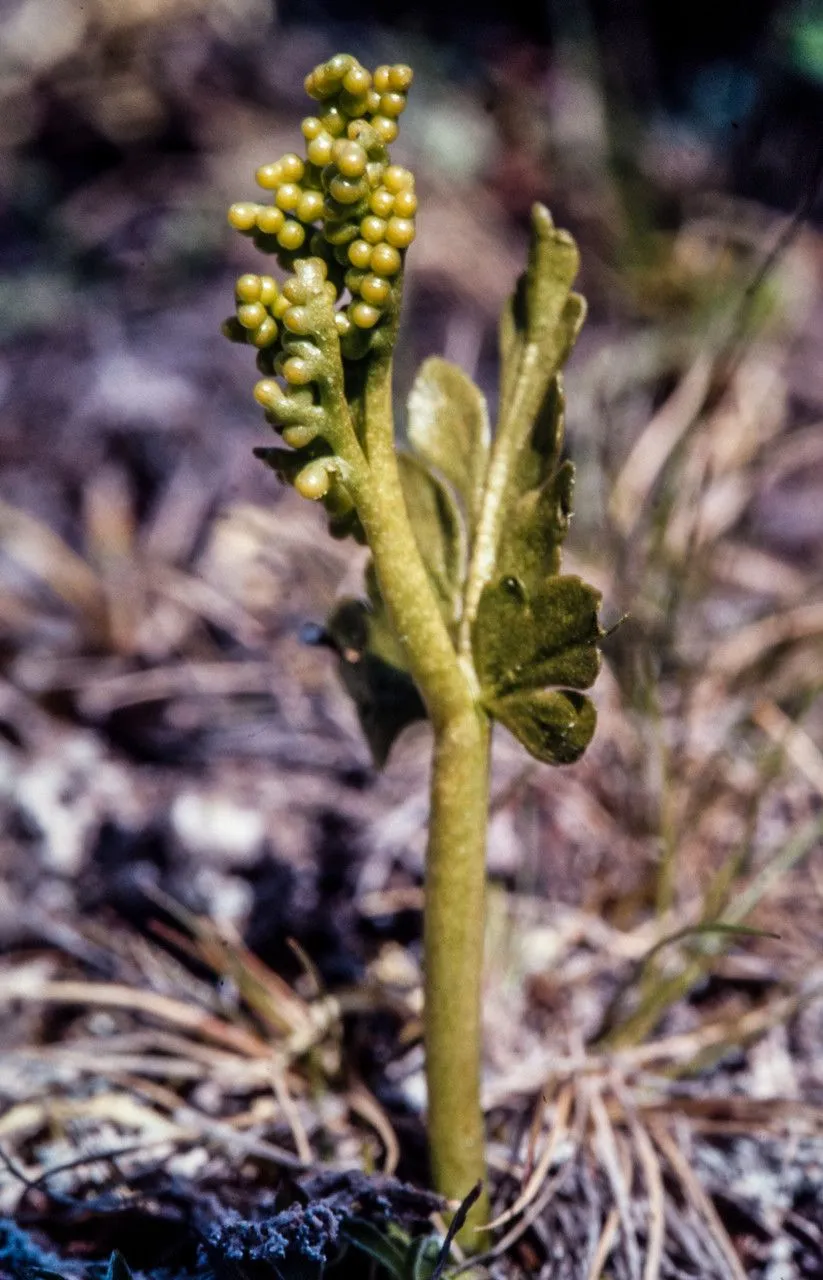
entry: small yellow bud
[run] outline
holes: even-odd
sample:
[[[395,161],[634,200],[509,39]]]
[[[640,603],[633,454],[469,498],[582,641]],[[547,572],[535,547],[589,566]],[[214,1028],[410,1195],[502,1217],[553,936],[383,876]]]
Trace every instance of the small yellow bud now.
[[[255,385],[253,393],[257,402],[265,408],[272,408],[283,398],[285,393],[275,379],[265,378],[258,381]]]
[[[259,206],[255,203],[249,202],[239,202],[234,204],[229,208],[227,217],[230,225],[238,231],[251,231],[254,227]]]
[[[278,243],[285,249],[295,251],[301,247],[305,239],[305,231],[298,221],[288,219],[283,225],[277,236]]]
[[[269,276],[259,277],[260,285],[260,292],[259,301],[269,309],[277,297],[278,291],[277,284],[273,277]]]
[[[396,121],[384,115],[376,115],[372,121],[372,127],[379,138],[384,144],[388,145],[395,141],[398,135],[399,130]]]
[[[346,127],[348,122],[348,118],[338,107],[328,107],[320,118],[324,128],[333,138],[341,138],[346,132]]]
[[[346,178],[352,179],[361,177],[366,170],[367,156],[363,147],[358,142],[345,139],[339,139],[333,144],[332,159],[340,173]]]
[[[354,96],[360,96],[366,94],[371,87],[372,78],[368,71],[358,64],[354,64],[345,75],[342,82],[343,87],[346,91]]]
[[[251,339],[252,343],[259,349],[263,349],[272,345],[278,337],[278,326],[272,317],[267,316],[252,334]]]
[[[310,443],[316,438],[317,432],[312,426],[293,424],[284,428],[281,433],[283,441],[289,446],[295,449],[299,449],[304,447]]]
[[[376,308],[363,301],[359,301],[352,304],[349,309],[350,317],[354,325],[361,329],[370,329],[377,323],[380,318],[381,312]]]
[[[312,381],[312,373],[308,362],[300,357],[295,356],[287,359],[284,363],[282,369],[283,378],[292,386],[303,386]]]
[[[391,214],[395,207],[396,197],[384,187],[380,185],[372,194],[370,198],[369,205],[372,212],[381,218],[386,218]]]
[[[329,184],[329,193],[334,200],[343,205],[353,204],[362,199],[368,192],[367,184],[360,179],[350,179],[342,177],[334,177]]]
[[[322,167],[329,163],[332,157],[333,137],[321,126],[321,132],[310,141],[307,150],[307,157],[312,164]]]
[[[283,323],[286,329],[290,332],[297,335],[307,335],[311,330],[311,325],[308,311],[305,307],[293,306],[284,314]]]
[[[352,54],[340,53],[331,57],[324,65],[321,69],[330,80],[342,80],[351,67],[358,65]]]
[[[389,69],[388,86],[393,92],[406,93],[410,87],[413,81],[414,73],[411,67],[405,64],[395,64]]]
[[[381,114],[386,117],[392,119],[396,119],[405,109],[407,104],[405,96],[402,93],[390,92],[382,95],[380,99],[379,108]]]
[[[360,284],[360,294],[363,300],[373,306],[383,306],[388,300],[391,290],[389,282],[385,279],[373,274],[367,274]]]
[[[410,218],[415,214],[418,204],[417,199],[413,191],[409,188],[405,188],[399,192],[394,196],[394,213],[401,218]]]
[[[387,65],[379,65],[374,72],[373,79],[374,86],[381,94],[388,91],[391,87],[391,68]]]
[[[292,182],[287,182],[280,186],[277,192],[275,199],[276,205],[285,212],[291,212],[297,208],[303,193],[299,185]]]
[[[260,302],[253,302],[251,303],[241,304],[237,309],[237,318],[239,322],[245,329],[252,330],[257,329],[266,318],[266,310]]]
[[[340,108],[347,120],[353,120],[365,116],[368,111],[368,94],[358,95],[354,95],[343,89],[338,100]]]
[[[413,241],[415,237],[415,228],[414,223],[410,218],[392,217],[386,226],[385,239],[389,245],[399,249],[408,247]]]
[[[346,220],[327,220],[325,224],[325,237],[330,245],[346,245],[357,237],[357,224]]]
[[[307,223],[313,222],[322,215],[324,206],[323,195],[318,191],[311,190],[303,192],[296,208],[296,214],[300,221]]]
[[[238,278],[235,287],[235,295],[238,301],[244,303],[254,303],[261,300],[262,286],[261,277],[248,273]]]
[[[360,222],[360,232],[363,239],[373,245],[379,244],[384,239],[387,228],[387,222],[375,215],[368,215]]]
[[[351,268],[345,272],[344,283],[346,287],[352,294],[356,294],[360,292],[361,285],[367,274],[363,269]]]
[[[310,116],[303,119],[301,126],[301,131],[305,139],[309,142],[318,137],[323,131],[322,123],[316,116]]]
[[[255,176],[257,182],[263,189],[268,191],[275,190],[283,179],[283,175],[281,165],[278,161],[261,166],[257,170]]]
[[[281,230],[286,217],[280,209],[272,206],[259,206],[256,221],[257,228],[264,234],[275,235]]]
[[[331,487],[331,477],[325,463],[321,458],[308,464],[296,477],[294,486],[298,493],[305,498],[315,501],[319,500],[327,495]]]
[[[409,170],[399,165],[389,165],[384,172],[383,181],[386,188],[395,195],[401,191],[414,186],[414,176]]]
[[[370,266],[373,272],[379,276],[390,276],[395,274],[399,271],[401,264],[401,258],[398,250],[389,244],[383,243],[375,247],[371,255]]]
[[[280,159],[279,164],[282,174],[281,180],[287,183],[297,183],[303,178],[305,171],[305,162],[295,153],[288,153]]]
[[[375,250],[364,240],[358,239],[348,246],[348,260],[353,266],[361,269],[365,269],[369,267],[371,263],[372,255]]]

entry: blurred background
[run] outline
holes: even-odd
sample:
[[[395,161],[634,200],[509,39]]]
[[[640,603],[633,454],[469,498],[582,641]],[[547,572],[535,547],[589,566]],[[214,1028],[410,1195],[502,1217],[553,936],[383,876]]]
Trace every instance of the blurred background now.
[[[394,156],[417,173],[418,237],[408,256],[403,331],[396,364],[398,423],[419,362],[434,351],[461,365],[496,404],[496,318],[525,260],[530,205],[540,199],[580,243],[589,317],[567,371],[567,449],[577,466],[576,510],[564,563],[602,588],[607,636],[593,747],[570,769],[538,767],[501,731],[495,736],[485,1014],[491,1149],[500,1177],[557,1077],[557,1054],[578,1062],[583,1044],[638,1046],[662,1026],[680,1048],[658,1061],[656,1087],[681,1123],[686,1090],[711,1092],[733,1135],[773,1128],[773,1147],[692,1145],[688,1158],[721,1208],[753,1169],[726,1222],[756,1275],[783,1275],[792,1203],[809,1277],[820,1273],[820,1147],[786,1140],[773,1098],[823,1103],[823,701],[823,1],[569,0],[380,4],[258,0],[3,0],[0,22],[0,999],[15,1006],[3,1025],[2,1134],[31,1174],[76,1155],[50,1108],[110,1107],[64,1131],[107,1146],[135,1126],[152,1140],[183,1099],[211,1145],[215,1114],[300,1154],[423,1179],[420,944],[429,744],[423,724],[406,730],[383,773],[375,771],[329,650],[304,643],[336,597],[362,591],[363,550],[327,538],[321,513],[279,484],[251,455],[267,439],[251,353],[220,336],[238,275],[266,267],[225,221],[228,203],[254,197],[254,170],[298,145],[306,72],[336,51],[414,66],[415,79]],[[185,1028],[196,1006],[231,1052],[207,1063],[199,1046],[144,1026],[158,991]],[[275,1043],[293,1067],[281,1107],[244,1060]],[[53,977],[117,984],[104,1011],[90,982],[71,1013],[41,1003],[61,996]],[[322,995],[355,986],[354,1005],[340,1020]],[[13,1211],[20,1185],[4,1171],[0,1210]],[[590,1181],[569,1184],[573,1213],[591,1202]],[[231,1145],[217,1184],[247,1169]],[[562,1205],[545,1249],[567,1231]],[[139,1232],[121,1248],[139,1266]]]
[[[267,436],[252,395],[252,358],[219,335],[238,273],[260,269],[254,249],[226,226],[226,205],[253,195],[254,168],[296,146],[306,71],[338,49],[353,51],[366,66],[399,59],[415,66],[415,84],[395,154],[416,171],[422,211],[412,252],[396,385],[401,406],[421,358],[436,351],[466,368],[495,403],[497,314],[524,261],[529,206],[541,199],[580,242],[590,317],[569,370],[568,448],[578,465],[578,501],[568,563],[603,586],[608,624],[630,615],[607,644],[607,669],[598,689],[602,731],[592,755],[570,771],[531,770],[501,735],[490,865],[497,877],[631,920],[642,906],[694,892],[705,867],[748,868],[760,845],[819,809],[823,763],[816,745],[823,623],[823,304],[820,291],[823,151],[823,6],[820,2],[568,0],[383,5],[259,0],[5,0],[0,22],[0,642],[5,942],[31,929],[32,887],[43,893],[38,929],[59,910],[110,904],[140,917],[140,875],[266,938],[288,867],[329,859],[328,895],[419,883],[425,815],[425,742],[414,730],[383,777],[375,776],[328,654],[300,643],[302,624],[322,620],[333,594],[359,590],[360,552],[326,540],[318,513],[278,486],[250,454]]]

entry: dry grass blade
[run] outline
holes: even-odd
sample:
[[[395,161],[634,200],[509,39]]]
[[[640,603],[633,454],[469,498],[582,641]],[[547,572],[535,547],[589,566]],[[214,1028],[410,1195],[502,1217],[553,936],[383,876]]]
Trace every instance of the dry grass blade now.
[[[236,1056],[229,1059],[231,1065],[221,1073],[219,1069],[210,1070],[203,1064],[185,1058],[177,1059],[162,1055],[155,1056],[134,1054],[101,1052],[97,1050],[81,1052],[70,1046],[58,1046],[50,1051],[29,1049],[8,1055],[8,1061],[29,1062],[52,1062],[59,1067],[61,1075],[73,1072],[77,1075],[97,1075],[128,1072],[149,1078],[183,1081],[198,1081],[213,1076],[229,1079],[238,1072],[238,1064]]]
[[[651,420],[634,445],[614,483],[609,503],[609,513],[617,529],[625,536],[634,528],[655,483],[669,458],[693,424],[704,404],[710,385],[715,358],[707,352],[701,352],[669,398]]]
[[[348,1092],[347,1100],[352,1111],[370,1125],[378,1135],[384,1147],[383,1173],[388,1176],[394,1175],[400,1160],[400,1148],[396,1133],[386,1113],[377,1100],[363,1085],[359,1084]]]
[[[124,985],[75,981],[52,981],[43,983],[37,990],[0,991],[0,1002],[18,1000],[30,1003],[55,1003],[117,1008],[144,1013],[166,1023],[182,1027],[218,1044],[231,1049],[248,1058],[272,1058],[273,1049],[251,1033],[222,1021],[218,1018],[172,997],[130,988]]]
[[[725,1227],[709,1197],[704,1190],[686,1158],[664,1124],[656,1121],[649,1121],[650,1132],[673,1172],[679,1180],[686,1196],[703,1218],[733,1280],[747,1280],[746,1273]]]
[[[307,1165],[313,1163],[314,1157],[307,1133],[299,1112],[288,1086],[288,1081],[285,1071],[276,1065],[271,1073],[272,1085],[277,1101],[290,1128],[298,1157]]]
[[[490,1250],[473,1261],[479,1265],[484,1265],[504,1256],[512,1247],[538,1219],[559,1189],[564,1181],[573,1162],[574,1156],[582,1148],[589,1116],[589,1101],[588,1092],[577,1089],[575,1093],[576,1112],[574,1125],[569,1135],[573,1150],[556,1174],[544,1184],[538,1196],[524,1212],[517,1223]],[[454,1274],[457,1274],[465,1268],[460,1266]],[[465,1267],[470,1267],[474,1263],[468,1262]]]
[[[646,1129],[636,1118],[631,1110],[624,1107],[630,1132],[642,1171],[648,1194],[648,1217],[646,1251],[643,1272],[643,1280],[659,1280],[665,1237],[665,1193],[659,1159]]]
[[[107,606],[105,592],[98,576],[81,557],[68,546],[60,537],[34,517],[0,499],[0,543],[4,553],[30,573],[44,582],[62,599],[84,616],[94,633],[99,634],[106,626]]]
[[[786,874],[793,867],[813,849],[823,836],[823,819],[815,818],[804,826],[800,831],[770,858],[744,889],[731,897],[723,913],[724,919],[731,924],[744,921],[765,896]]]
[[[272,692],[274,677],[273,664],[266,662],[196,662],[189,661],[138,671],[132,671],[106,677],[92,671],[81,673],[74,686],[79,690],[79,706],[85,714],[99,716],[110,714],[114,710],[143,703],[193,695],[219,697],[253,694],[268,694]]]
[[[727,538],[713,549],[711,565],[714,583],[727,584],[766,599],[772,598],[788,602],[796,602],[808,592],[809,580],[806,574],[781,557]]]
[[[243,643],[251,647],[263,643],[266,629],[239,604],[225,595],[217,588],[203,579],[165,565],[155,565],[152,577],[153,588],[187,610],[227,630]]]
[[[597,1142],[598,1153],[613,1193],[625,1242],[628,1267],[632,1280],[640,1280],[641,1271],[639,1250],[631,1216],[631,1193],[630,1178],[625,1175],[615,1133],[599,1087],[595,1082],[591,1089],[590,1104]]]
[[[144,1106],[130,1094],[110,1090],[90,1098],[69,1099],[49,1098],[19,1104],[7,1110],[0,1120],[0,1135],[5,1137],[14,1134],[30,1133],[41,1127],[59,1126],[79,1117],[94,1117],[114,1122],[140,1133],[152,1133],[155,1138],[172,1140],[179,1135],[179,1127],[151,1108]]]
[[[774,742],[784,750],[787,757],[811,784],[823,795],[823,755],[810,736],[774,703],[765,699],[757,704],[752,713],[752,719]]]
[[[740,677],[745,671],[763,659],[767,653],[779,646],[808,639],[819,639],[823,634],[823,602],[814,602],[763,618],[739,630],[727,640],[717,645],[709,659],[711,673],[729,680]]]
[[[699,1097],[678,1096],[654,1102],[645,1102],[641,1108],[644,1116],[670,1117],[675,1110],[679,1117],[688,1118],[691,1132],[751,1134],[755,1131],[818,1137],[823,1135],[823,1107],[786,1098],[753,1098],[738,1096],[711,1095]]]
[[[787,1020],[796,1010],[802,999],[799,995],[776,998],[764,1008],[753,1009],[742,1015],[708,1024],[688,1033],[672,1036],[616,1051],[609,1060],[615,1067],[630,1070],[657,1064],[672,1073],[679,1068],[691,1069],[700,1057],[711,1051],[740,1045],[760,1035],[771,1027]],[[810,999],[819,992],[807,993],[804,999]]]
[[[176,1116],[180,1126],[181,1136],[188,1140],[195,1139],[212,1143],[226,1150],[229,1154],[254,1157],[291,1170],[303,1170],[308,1166],[300,1157],[282,1147],[249,1134],[238,1131],[233,1124],[213,1119],[190,1107],[181,1107]]]
[[[184,908],[168,895],[154,887],[147,894],[181,923],[194,940],[159,922],[153,923],[154,932],[211,969],[216,975],[234,980],[241,996],[262,1021],[278,1036],[286,1036],[292,1056],[304,1052],[336,1021],[339,1011],[336,1001],[328,996],[309,1005],[276,973],[260,961],[226,925],[221,928],[205,917],[198,916]]]
[[[568,1132],[568,1123],[574,1097],[572,1085],[566,1085],[559,1092],[555,1108],[554,1121],[547,1141],[522,1191],[513,1204],[503,1213],[487,1225],[486,1230],[495,1230],[505,1225],[527,1209],[539,1192],[544,1183],[559,1145]]]
[[[609,1212],[604,1223],[591,1264],[586,1274],[586,1280],[600,1280],[603,1270],[616,1242],[620,1224],[620,1216],[617,1208],[612,1208]]]

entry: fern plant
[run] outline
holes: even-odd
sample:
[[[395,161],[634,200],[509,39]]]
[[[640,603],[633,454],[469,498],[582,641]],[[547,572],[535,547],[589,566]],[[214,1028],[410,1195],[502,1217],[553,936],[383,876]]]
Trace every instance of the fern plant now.
[[[480,1100],[481,988],[490,740],[493,721],[501,722],[538,760],[557,766],[577,761],[593,737],[596,711],[586,694],[599,668],[599,592],[578,577],[560,574],[560,557],[572,510],[573,466],[563,459],[564,399],[561,371],[585,317],[585,302],[572,288],[580,264],[576,244],[540,204],[533,209],[528,264],[500,320],[500,402],[493,432],[484,396],[460,369],[437,357],[424,362],[410,395],[406,449],[399,445],[393,417],[392,364],[402,297],[404,257],[415,236],[415,176],[389,156],[413,74],[407,65],[381,66],[370,74],[352,55],[339,54],[312,71],[305,84],[318,112],[302,121],[305,155],[289,154],[256,172],[266,200],[233,204],[229,223],[276,260],[286,279],[245,273],[236,283],[236,313],[225,325],[226,336],[258,348],[256,397],[283,444],[255,451],[284,481],[326,509],[330,533],[369,545],[364,599],[338,603],[327,626],[377,766],[385,761],[398,734],[413,720],[428,716],[433,738],[424,938],[426,1060],[430,1149],[435,1186],[452,1199],[461,1199],[484,1174],[484,1135]],[[461,1235],[467,1241],[488,1210],[480,1196]]]

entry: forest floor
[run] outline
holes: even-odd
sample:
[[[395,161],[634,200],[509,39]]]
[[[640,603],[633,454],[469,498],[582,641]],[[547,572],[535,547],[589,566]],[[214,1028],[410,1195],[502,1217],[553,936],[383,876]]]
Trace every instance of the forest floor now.
[[[219,335],[238,273],[253,268],[250,246],[223,238],[225,203],[248,193],[254,166],[291,148],[300,86],[285,84],[278,109],[244,98],[209,44],[184,89],[186,148],[132,149],[61,186],[52,172],[62,145],[59,78],[32,152],[13,152],[24,191],[15,212],[22,266],[2,297],[0,495],[0,1279],[126,1277],[112,1251],[145,1280],[230,1277],[432,1274],[445,1207],[426,1188],[420,959],[429,744],[425,725],[407,730],[382,773],[375,772],[328,649],[305,644],[305,623],[322,623],[334,598],[362,590],[363,552],[326,539],[319,515],[254,462],[251,447],[265,441],[248,356]],[[565,564],[601,587],[610,626],[594,746],[575,767],[553,771],[529,762],[502,733],[494,744],[483,1090],[496,1230],[477,1274],[573,1280],[679,1278],[785,1280],[823,1276],[823,534],[823,239],[814,229],[723,193],[694,201],[641,261],[610,241],[608,211],[620,194],[601,171],[580,194],[562,176],[544,193],[524,140],[517,190],[546,198],[581,240],[591,315],[568,375],[568,451],[578,464],[577,514]],[[496,188],[427,167],[421,129],[404,158],[420,164],[420,240],[411,253],[397,403],[401,405],[420,360],[435,350],[460,364],[495,398],[495,318],[523,262],[522,214]]]

